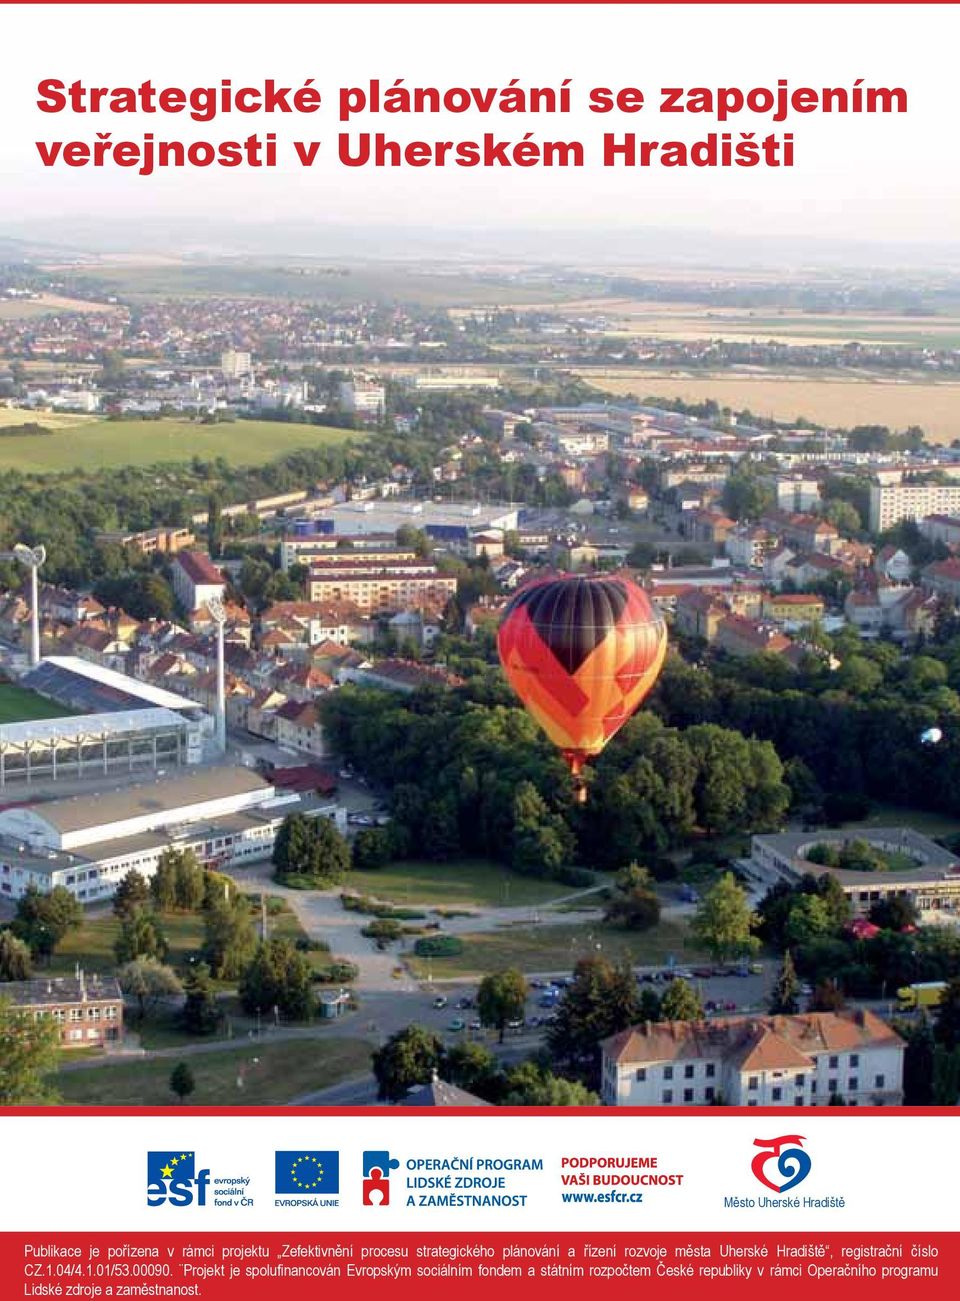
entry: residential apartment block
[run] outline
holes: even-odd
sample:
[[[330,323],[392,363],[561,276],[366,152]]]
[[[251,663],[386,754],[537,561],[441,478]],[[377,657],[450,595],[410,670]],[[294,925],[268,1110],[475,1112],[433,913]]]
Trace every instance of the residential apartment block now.
[[[869,528],[873,532],[878,533],[890,528],[904,519],[919,521],[932,515],[960,516],[960,483],[939,484],[931,483],[873,482],[870,488]]]
[[[456,578],[442,573],[431,563],[414,561],[380,563],[363,559],[351,559],[316,563],[309,576],[309,597],[312,602],[348,602],[358,607],[361,611],[415,609],[427,605],[443,607],[456,593]]]
[[[175,595],[186,611],[191,612],[200,608],[210,599],[222,600],[225,587],[225,581],[220,571],[206,554],[187,550],[178,552],[172,566],[172,578]]]

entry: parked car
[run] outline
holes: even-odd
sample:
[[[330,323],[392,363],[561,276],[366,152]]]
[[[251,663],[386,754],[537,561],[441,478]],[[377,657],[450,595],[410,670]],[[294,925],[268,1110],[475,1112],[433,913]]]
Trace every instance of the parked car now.
[[[713,968],[708,967],[695,967],[692,972],[693,976],[697,978],[704,979],[711,978],[714,974]]]
[[[540,1007],[550,1009],[556,1007],[557,997],[546,994],[541,997],[538,1001]]]
[[[469,1027],[471,1031],[481,1031],[483,1028],[482,1022],[477,1018],[471,1021]]]
[[[514,1019],[506,1022],[506,1028],[514,1030],[519,1030],[523,1028],[524,1024],[523,1019]]]
[[[762,975],[764,971],[764,967],[762,963],[756,961],[749,964],[749,973],[755,975]]]
[[[438,1010],[446,1007],[448,1003],[448,999],[444,996],[436,996],[433,1001],[433,1007]]]
[[[473,999],[468,996],[462,996],[457,1001],[456,1005],[459,1010],[467,1010],[473,1008]]]
[[[449,1031],[457,1033],[464,1031],[466,1027],[465,1021],[461,1018],[457,1017],[452,1020],[449,1025]]]
[[[541,1018],[535,1015],[527,1018],[526,1021],[526,1026],[529,1028],[538,1028],[541,1023]]]

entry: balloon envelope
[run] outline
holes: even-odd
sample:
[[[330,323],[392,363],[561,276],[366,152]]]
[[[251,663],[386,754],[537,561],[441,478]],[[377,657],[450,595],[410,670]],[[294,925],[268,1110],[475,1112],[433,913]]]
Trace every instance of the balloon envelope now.
[[[498,634],[498,651],[506,676],[526,708],[562,753],[575,775],[586,758],[597,755],[640,705],[659,675],[667,645],[665,624],[643,591],[625,576],[570,576],[533,583],[520,590],[508,604]]]
[[[942,740],[943,734],[942,730],[938,727],[932,727],[925,730],[921,735],[921,742],[925,745],[933,745],[937,744]]]

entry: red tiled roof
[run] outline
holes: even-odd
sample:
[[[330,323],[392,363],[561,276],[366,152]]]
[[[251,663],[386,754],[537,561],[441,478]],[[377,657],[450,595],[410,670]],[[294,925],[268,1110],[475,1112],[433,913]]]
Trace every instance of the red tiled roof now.
[[[223,585],[224,581],[222,574],[215,566],[209,557],[203,553],[183,550],[177,553],[174,563],[179,564],[190,579],[194,584],[211,585]]]

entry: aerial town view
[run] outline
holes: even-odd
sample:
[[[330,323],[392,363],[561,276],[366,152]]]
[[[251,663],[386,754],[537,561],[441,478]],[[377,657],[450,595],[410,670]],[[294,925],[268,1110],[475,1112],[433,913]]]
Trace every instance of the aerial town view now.
[[[0,1103],[12,1105],[752,1106],[955,1105],[960,1097],[960,274],[945,268],[763,260],[733,262],[459,257],[117,256],[69,240],[0,238]]]

